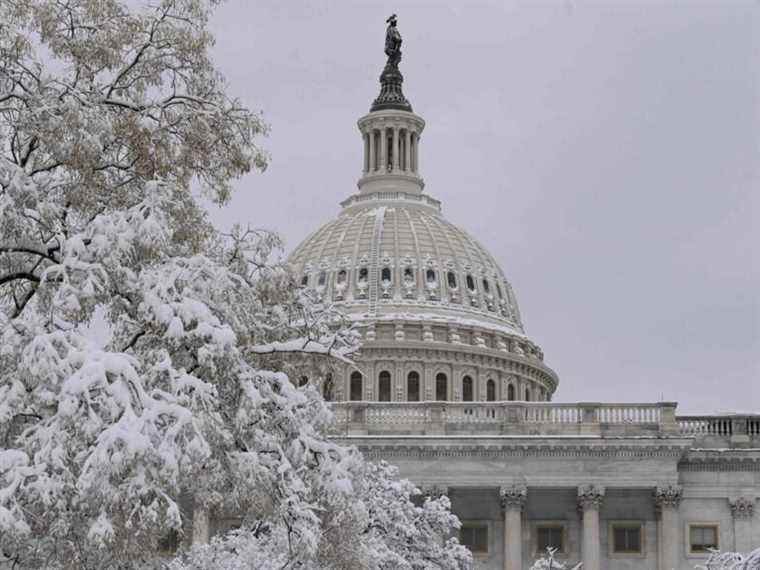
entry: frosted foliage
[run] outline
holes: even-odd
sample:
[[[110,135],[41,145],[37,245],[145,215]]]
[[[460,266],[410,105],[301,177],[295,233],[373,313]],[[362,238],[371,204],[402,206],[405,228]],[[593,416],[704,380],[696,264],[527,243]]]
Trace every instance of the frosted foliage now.
[[[300,551],[301,568],[331,570],[350,568],[376,570],[468,569],[472,567],[472,560],[468,550],[449,535],[459,528],[459,520],[449,511],[450,505],[448,498],[424,499],[411,483],[398,477],[397,469],[384,463],[376,464],[362,462],[358,454],[352,453],[347,479],[326,492],[313,497],[315,511],[320,513],[321,525],[318,536],[307,537],[306,541],[295,543],[288,539],[281,526],[276,527],[257,525],[249,526],[214,540],[211,544],[193,548],[187,557],[174,561],[170,570],[203,570],[209,568],[232,570],[253,568],[270,569],[288,567],[289,560]],[[317,547],[306,555],[312,541]]]
[[[723,553],[717,552],[711,553],[705,563],[697,566],[697,570],[756,570],[760,569],[760,548],[759,548],[746,555],[737,553]]]
[[[571,567],[559,562],[555,558],[556,549],[552,548],[547,548],[546,554],[538,558],[531,567],[530,570],[582,570],[583,564],[579,563]]]
[[[332,416],[314,388],[296,389],[287,378],[299,354],[313,361],[345,358],[355,347],[355,335],[332,309],[312,302],[278,261],[280,241],[272,234],[238,229],[225,236],[211,228],[189,185],[193,181],[218,202],[226,201],[231,179],[266,163],[254,140],[265,129],[259,118],[225,95],[224,83],[209,61],[208,3],[201,0],[165,0],[137,13],[116,0],[0,1],[0,257],[0,563],[19,568],[143,568],[159,540],[172,529],[185,530],[186,516],[179,499],[192,493],[198,508],[249,511],[287,540],[300,543],[307,558],[319,548],[319,517],[312,498],[320,494],[348,496],[353,454],[328,442],[322,432]],[[93,339],[93,321],[104,329]]]

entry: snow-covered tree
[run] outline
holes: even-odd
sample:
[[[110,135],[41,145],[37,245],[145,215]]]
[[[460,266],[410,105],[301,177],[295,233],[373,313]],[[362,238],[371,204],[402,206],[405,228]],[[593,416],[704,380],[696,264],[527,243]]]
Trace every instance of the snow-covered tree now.
[[[254,168],[264,168],[267,157],[255,141],[267,130],[259,117],[230,98],[207,53],[212,40],[206,25],[214,0],[161,0],[137,12],[120,0],[4,0],[0,5],[0,253],[0,562],[19,568],[144,568],[165,533],[188,529],[180,498],[191,496],[198,513],[221,511],[247,513],[243,529],[231,539],[263,560],[283,560],[306,568],[331,555],[338,565],[341,557],[326,540],[347,529],[333,526],[341,512],[366,525],[365,553],[415,563],[423,555],[405,540],[415,539],[447,568],[465,567],[469,558],[458,544],[442,540],[456,523],[443,502],[429,502],[419,509],[410,503],[411,484],[397,480],[389,468],[366,465],[358,453],[332,444],[324,435],[332,416],[314,386],[296,387],[288,378],[305,367],[318,374],[356,349],[356,336],[336,312],[315,302],[275,258],[281,244],[272,234],[240,229],[221,235],[208,222],[196,191],[222,204],[229,198],[232,179]],[[382,518],[379,505],[430,532],[422,536]]]
[[[547,548],[546,553],[541,555],[534,563],[529,570],[566,570],[567,566],[561,563],[555,559],[556,549],[554,548]],[[583,563],[579,563],[572,567],[572,570],[581,570],[583,567]]]
[[[375,570],[417,570],[428,569],[449,570],[471,568],[472,560],[469,551],[449,535],[460,527],[458,519],[450,513],[448,497],[426,498],[407,480],[399,479],[397,469],[385,463],[365,463],[355,452],[350,470],[352,477],[346,483],[352,487],[352,492],[326,494],[312,498],[321,521],[319,542],[314,555],[299,568],[318,570],[337,570],[345,568]],[[293,548],[282,526],[264,525],[255,522],[214,540],[208,545],[197,546],[170,566],[171,570],[203,570],[209,568],[232,570],[252,568],[271,570],[292,567]]]

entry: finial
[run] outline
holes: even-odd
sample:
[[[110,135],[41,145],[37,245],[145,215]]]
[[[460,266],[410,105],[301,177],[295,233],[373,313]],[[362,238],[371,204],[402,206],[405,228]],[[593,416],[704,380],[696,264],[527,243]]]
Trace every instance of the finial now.
[[[371,107],[371,111],[387,109],[397,109],[412,112],[411,106],[404,96],[402,90],[403,77],[398,68],[402,55],[401,51],[402,37],[397,28],[397,15],[393,14],[386,19],[387,27],[385,45],[385,53],[388,58],[384,69],[380,77],[381,91]]]

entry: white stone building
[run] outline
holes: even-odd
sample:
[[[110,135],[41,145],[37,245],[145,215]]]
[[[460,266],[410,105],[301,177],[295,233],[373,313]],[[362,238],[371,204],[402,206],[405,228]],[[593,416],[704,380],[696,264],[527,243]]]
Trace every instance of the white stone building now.
[[[381,93],[358,123],[364,149],[363,171],[356,192],[344,200],[338,217],[319,228],[296,249],[290,259],[306,285],[342,307],[361,326],[364,342],[355,368],[345,367],[322,386],[337,414],[336,439],[359,447],[370,459],[387,459],[429,493],[446,493],[463,523],[460,539],[471,547],[480,568],[517,570],[527,568],[545,546],[558,547],[561,559],[584,562],[584,569],[690,569],[705,557],[708,547],[745,551],[760,545],[760,515],[752,516],[760,493],[760,414],[699,417],[678,416],[676,403],[552,403],[559,376],[545,364],[541,349],[525,333],[515,294],[496,260],[468,233],[445,220],[439,200],[426,193],[420,172],[421,136],[426,122],[414,113],[401,91],[400,54],[385,47],[390,59],[381,77]]]

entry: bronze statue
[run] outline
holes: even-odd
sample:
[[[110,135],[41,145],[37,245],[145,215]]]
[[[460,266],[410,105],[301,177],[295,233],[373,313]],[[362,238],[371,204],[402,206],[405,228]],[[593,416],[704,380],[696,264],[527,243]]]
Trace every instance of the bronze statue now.
[[[388,25],[386,33],[385,53],[388,57],[387,64],[397,68],[402,56],[401,50],[402,38],[397,28],[397,18],[396,14],[392,14],[386,21]]]

